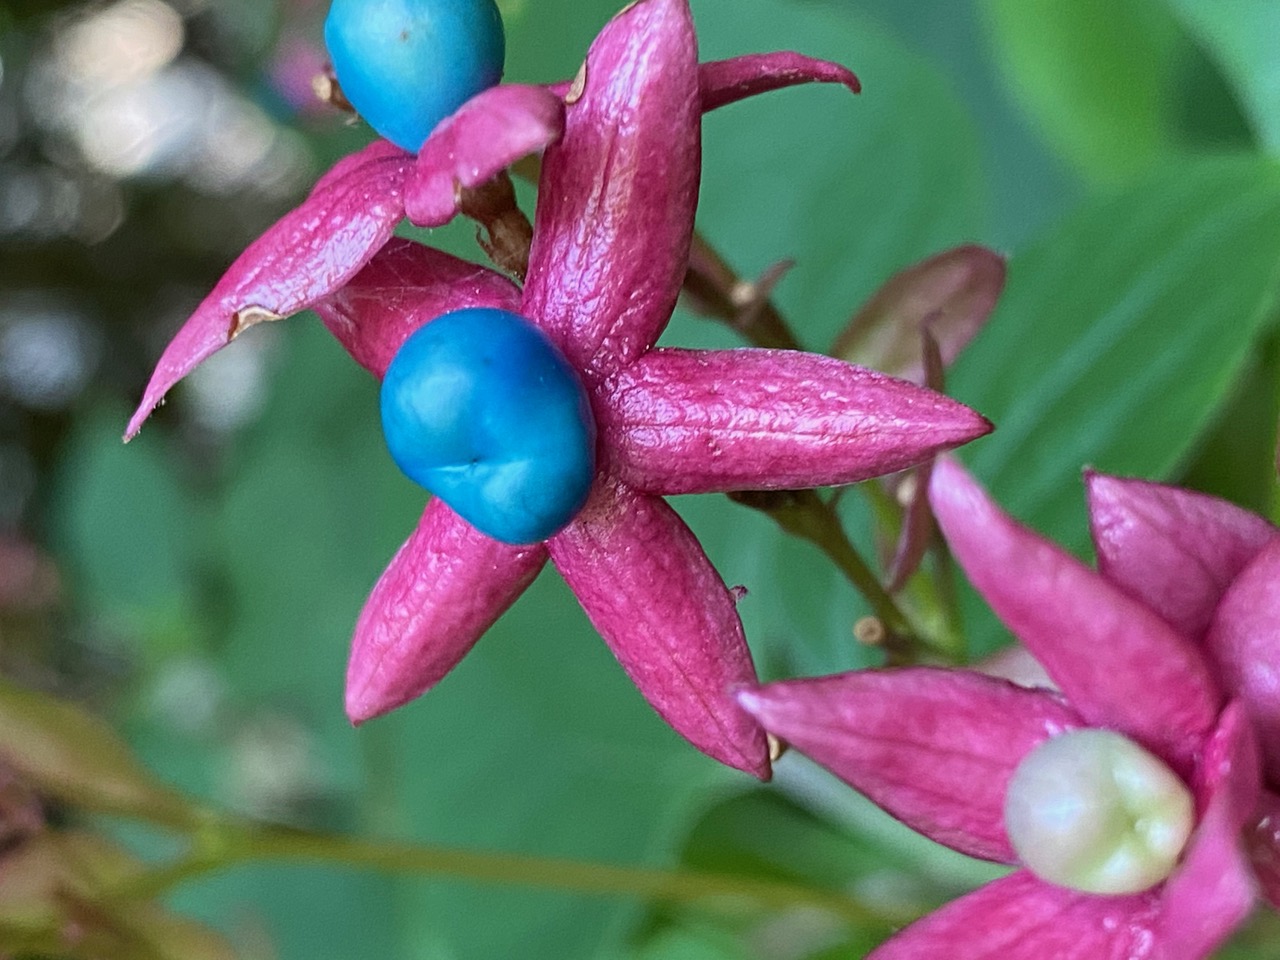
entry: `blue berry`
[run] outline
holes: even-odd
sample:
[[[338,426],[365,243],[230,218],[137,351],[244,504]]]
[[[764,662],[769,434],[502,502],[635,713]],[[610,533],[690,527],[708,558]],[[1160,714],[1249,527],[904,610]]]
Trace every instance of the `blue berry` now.
[[[340,86],[348,100],[379,134],[408,151],[417,152],[436,125],[474,95],[500,81],[506,49],[502,21],[494,0],[333,0],[324,26],[325,39]]]
[[[436,495],[481,532],[506,543],[521,544],[543,541],[570,522],[585,503],[595,474],[595,426],[586,392],[574,369],[545,334],[522,316],[496,309],[468,308],[443,315],[422,327],[406,340],[389,366],[380,392],[384,435],[392,457],[406,475]]]

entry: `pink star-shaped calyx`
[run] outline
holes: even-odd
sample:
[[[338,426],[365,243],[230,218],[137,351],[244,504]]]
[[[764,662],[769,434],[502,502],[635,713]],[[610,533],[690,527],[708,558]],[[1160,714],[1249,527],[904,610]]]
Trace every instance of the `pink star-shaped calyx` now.
[[[543,546],[506,547],[477,532],[438,500],[429,505],[419,526],[376,586],[357,627],[348,677],[348,712],[361,721],[416,697],[446,674],[550,558],[633,680],[662,716],[697,747],[725,762],[763,777],[769,772],[765,736],[730,693],[755,677],[734,600],[688,528],[661,498],[664,494],[814,486],[855,481],[902,468],[988,431],[986,420],[940,394],[829,358],[787,351],[745,349],[711,352],[653,348],[676,302],[686,267],[698,186],[701,103],[692,23],[684,0],[643,0],[610,23],[592,46],[581,93],[567,109],[564,135],[545,155],[528,279],[523,292],[476,268],[456,287],[459,301],[388,308],[383,286],[403,287],[405,276],[433,274],[443,255],[407,243],[389,250],[319,311],[357,357],[376,357],[376,373],[410,331],[448,307],[473,304],[479,276],[493,296],[488,305],[518,312],[537,323],[560,346],[587,384],[599,430],[599,474],[591,498],[577,519]]]
[[[1011,782],[1025,759],[1049,740],[1092,728],[1118,733],[1164,763],[1194,800],[1194,831],[1167,878],[1142,892],[1103,896],[1049,883],[1024,867],[940,909],[904,930],[873,953],[874,960],[943,956],[964,960],[1125,957],[1129,960],[1195,960],[1208,956],[1250,912],[1256,882],[1243,835],[1256,821],[1261,791],[1257,741],[1245,701],[1227,700],[1208,660],[1192,638],[1174,627],[1153,607],[1005,515],[958,465],[944,458],[935,467],[929,497],[949,544],[975,586],[1007,626],[1040,661],[1059,690],[1025,688],[970,671],[921,668],[864,672],[774,684],[739,694],[742,702],[770,731],[821,763],[913,829],[971,856],[1017,865],[1006,807]]]
[[[742,96],[810,79],[856,83],[844,69],[784,53],[700,66],[687,0],[639,0],[608,24],[592,45],[582,75],[558,106],[561,124],[546,146],[526,282],[523,289],[496,273],[409,241],[375,238],[382,251],[341,257],[342,273],[290,301],[292,309],[310,303],[356,360],[380,377],[408,334],[443,313],[472,305],[518,312],[539,326],[565,354],[587,388],[598,430],[597,476],[587,505],[566,528],[543,544],[510,547],[480,533],[435,499],[375,587],[357,623],[347,682],[347,713],[359,723],[418,696],[442,678],[551,560],[638,688],[674,728],[706,754],[763,778],[770,772],[765,734],[733,698],[733,690],[756,680],[733,597],[694,536],[662,498],[665,494],[846,484],[903,468],[989,431],[986,419],[938,393],[833,359],[797,352],[747,349],[709,352],[654,348],[673,311],[687,267],[699,184],[701,113]],[[228,287],[188,323],[193,341],[217,348],[227,308],[245,295],[247,272],[233,269]],[[160,390],[197,361],[203,350],[175,347],[180,362],[162,366],[152,387]],[[377,144],[351,167],[412,162]],[[320,192],[345,175],[336,168]],[[315,205],[299,222],[323,216]]]

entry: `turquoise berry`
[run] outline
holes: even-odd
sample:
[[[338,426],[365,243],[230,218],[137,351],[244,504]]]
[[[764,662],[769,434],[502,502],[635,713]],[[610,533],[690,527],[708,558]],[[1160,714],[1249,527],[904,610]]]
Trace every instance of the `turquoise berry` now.
[[[584,505],[595,474],[595,426],[585,388],[565,357],[544,333],[523,317],[498,309],[469,308],[442,315],[408,337],[388,368],[380,393],[384,435],[392,457],[405,474],[440,498],[481,532],[508,544],[528,544],[546,539],[567,525]]]
[[[351,104],[380,135],[412,153],[418,151],[437,124],[477,93],[500,82],[506,46],[502,21],[494,0],[333,0],[324,26],[325,39],[340,86]]]

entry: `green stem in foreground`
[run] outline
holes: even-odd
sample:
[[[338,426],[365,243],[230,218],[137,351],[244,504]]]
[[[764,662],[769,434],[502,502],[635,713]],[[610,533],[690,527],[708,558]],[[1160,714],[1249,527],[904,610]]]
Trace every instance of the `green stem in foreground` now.
[[[196,849],[187,857],[151,872],[116,892],[116,898],[143,900],[161,896],[180,884],[238,865],[256,861],[286,861],[328,864],[398,873],[429,875],[474,882],[524,886],[597,895],[628,895],[652,900],[685,902],[713,899],[746,899],[771,908],[805,906],[819,908],[863,926],[887,927],[910,919],[875,910],[839,894],[791,883],[710,873],[630,867],[503,853],[492,853],[442,847],[373,841],[273,826],[227,823],[218,832],[197,838]]]
[[[915,662],[925,644],[903,612],[850,540],[834,507],[812,490],[795,491],[743,492],[729,494],[734,501],[766,513],[787,533],[812,543],[826,554],[867,601],[885,632],[884,645],[893,663]]]

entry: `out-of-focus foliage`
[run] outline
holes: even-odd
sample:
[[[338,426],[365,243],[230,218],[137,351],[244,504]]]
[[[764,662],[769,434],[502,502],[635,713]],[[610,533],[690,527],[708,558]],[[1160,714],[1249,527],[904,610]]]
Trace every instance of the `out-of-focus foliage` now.
[[[296,865],[243,867],[181,888],[170,906],[217,927],[243,958],[619,957],[770,960],[858,956],[896,923],[975,882],[953,858],[904,847],[903,832],[792,757],[780,762],[776,786],[759,789],[689,750],[648,711],[556,578],[543,579],[437,690],[407,709],[355,732],[341,715],[346,640],[364,595],[421,510],[421,494],[392,467],[379,436],[375,386],[309,317],[257,328],[189,381],[129,448],[118,444],[126,413],[167,336],[239,249],[304,191],[317,171],[370,136],[309,101],[323,0],[124,0],[91,4],[0,3],[0,559],[0,605],[0,666],[18,682],[89,700],[104,709],[159,778],[219,806],[312,827],[431,843],[787,879],[852,894],[882,913],[861,924],[806,910],[756,911],[714,903],[652,909],[640,901]],[[1010,253],[1008,290],[995,318],[954,371],[952,390],[996,421],[998,432],[964,455],[1014,511],[1054,538],[1082,546],[1081,465],[1176,480],[1181,473],[1224,493],[1274,499],[1276,286],[1280,256],[1280,168],[1264,156],[1280,135],[1273,4],[1145,0],[1059,4],[985,0],[694,0],[704,59],[785,47],[849,63],[865,83],[860,98],[830,87],[789,90],[708,116],[700,228],[745,277],[795,259],[775,298],[806,345],[824,347],[889,275],[949,246],[976,241]],[[865,606],[819,553],[728,501],[704,497],[679,503],[729,582],[748,586],[741,610],[764,674],[823,673],[876,662],[849,634]],[[507,2],[510,80],[569,78],[617,0]],[[169,841],[84,816],[87,794],[33,778],[53,818],[117,835],[136,858],[172,854]],[[734,344],[729,331],[681,314],[666,339],[685,345]],[[840,506],[860,545],[873,552],[868,512],[847,496]],[[458,224],[429,239],[478,258],[468,225]],[[116,751],[96,724],[75,740],[102,764]],[[1241,956],[1269,956],[1275,930],[1245,933]],[[1000,635],[984,619],[971,621],[973,648],[990,648]],[[0,751],[23,727],[0,710]]]
[[[1174,140],[1173,125],[1178,105],[1168,94],[1174,84],[1178,31],[1160,0],[1080,0],[1067,4],[1043,0],[986,0],[984,5],[997,62],[1008,78],[1010,91],[1034,117],[1043,135],[1090,178],[1109,183],[1144,171],[1169,150]]]

